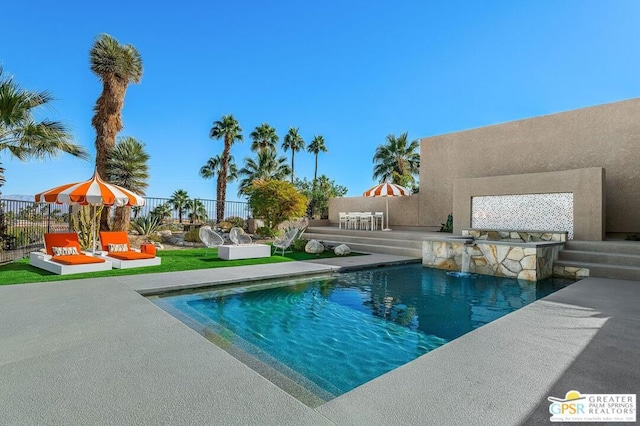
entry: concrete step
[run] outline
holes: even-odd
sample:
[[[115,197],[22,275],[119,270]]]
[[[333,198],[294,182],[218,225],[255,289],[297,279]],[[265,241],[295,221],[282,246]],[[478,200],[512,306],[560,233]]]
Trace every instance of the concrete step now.
[[[426,228],[416,228],[414,231],[405,227],[398,229],[394,229],[391,231],[383,231],[379,230],[375,231],[365,230],[359,230],[339,229],[337,226],[326,227],[308,227],[305,233],[324,234],[346,236],[357,236],[377,238],[411,240],[422,241],[423,238],[430,235],[442,236],[442,233],[425,231]]]
[[[554,266],[585,268],[589,269],[590,273],[590,277],[609,278],[640,281],[640,267],[615,265],[600,263],[586,262],[570,261],[558,260],[554,262]]]
[[[560,252],[557,260],[569,262],[580,262],[604,264],[610,265],[631,266],[640,267],[640,255],[632,254],[624,254],[608,252],[582,251],[565,249]]]
[[[565,250],[576,251],[607,253],[616,253],[630,255],[640,255],[640,242],[634,241],[579,241],[574,240],[570,241],[567,241],[565,245]]]
[[[315,239],[321,241],[331,240],[332,241],[339,241],[346,244],[363,244],[399,247],[406,247],[416,249],[422,249],[422,240],[389,239],[372,237],[367,237],[359,235],[327,234],[312,233],[306,232],[302,235],[306,240]]]
[[[413,248],[405,247],[378,245],[367,244],[347,242],[340,240],[320,239],[325,244],[331,246],[336,246],[340,244],[347,244],[352,251],[364,253],[374,253],[387,254],[412,257],[422,259],[422,250]]]

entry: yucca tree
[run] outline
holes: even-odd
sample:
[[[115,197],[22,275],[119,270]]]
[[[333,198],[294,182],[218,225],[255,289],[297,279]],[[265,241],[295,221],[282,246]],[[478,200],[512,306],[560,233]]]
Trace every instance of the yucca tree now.
[[[278,136],[275,129],[267,123],[263,123],[258,126],[251,132],[250,136],[252,140],[251,150],[255,152],[259,152],[265,150],[276,151],[276,145],[279,140]]]
[[[305,149],[305,143],[303,139],[299,134],[299,128],[290,127],[288,132],[283,141],[282,147],[285,152],[291,149],[291,183],[295,182],[294,181],[294,166],[295,152]]]
[[[319,135],[314,137],[312,141],[307,148],[307,151],[314,154],[315,158],[314,181],[314,185],[315,187],[315,182],[317,178],[318,162],[318,156],[320,152],[328,152],[325,143],[323,136]]]
[[[223,139],[224,145],[223,152],[220,161],[217,185],[216,204],[217,202],[216,210],[217,222],[223,221],[226,199],[226,191],[229,172],[230,152],[231,146],[237,141],[241,142],[243,140],[242,129],[236,119],[231,115],[223,115],[221,120],[215,121],[210,133],[210,139]]]
[[[132,137],[131,136],[118,138],[115,147],[111,150],[107,163],[107,171],[106,178],[112,183],[123,187],[139,195],[145,195],[145,191],[148,186],[147,180],[149,179],[148,167],[147,163],[150,157],[145,150],[145,144]],[[116,207],[113,229],[117,231],[127,231],[129,227],[131,211],[130,207],[123,206],[121,207]]]
[[[102,92],[94,107],[94,115],[92,119],[92,125],[96,131],[96,169],[101,176],[107,176],[106,168],[110,150],[114,148],[117,133],[123,129],[121,113],[127,88],[130,83],[139,83],[143,74],[142,57],[135,47],[129,44],[123,45],[110,35],[102,33],[95,41],[90,51],[90,69],[101,79],[103,87]],[[104,209],[102,214],[100,228],[102,230],[108,230],[108,219],[109,209]]]
[[[395,184],[404,185],[415,181],[415,175],[419,175],[420,157],[420,153],[415,151],[419,149],[419,140],[414,140],[408,143],[408,134],[406,132],[397,137],[392,134],[387,135],[385,144],[378,146],[373,157],[374,168],[373,177],[381,182],[390,181]]]
[[[168,202],[171,207],[178,212],[179,223],[182,223],[183,216],[187,210],[190,198],[186,190],[179,189],[181,190],[175,190]]]
[[[245,177],[240,181],[238,194],[248,196],[248,191],[255,180],[284,180],[292,171],[286,163],[286,158],[282,156],[277,156],[275,151],[264,150],[258,152],[256,159],[250,158],[245,158],[245,166],[239,170],[238,174]]]
[[[33,116],[34,111],[39,107],[48,105],[53,99],[50,93],[46,91],[32,91],[21,88],[12,78],[3,74],[3,70],[0,66],[0,155],[5,151],[22,162],[32,158],[39,159],[56,156],[61,153],[68,153],[78,158],[89,159],[88,155],[84,148],[72,142],[71,132],[60,122],[48,120],[38,121]],[[5,169],[1,167],[0,160],[0,188],[5,183],[4,173]]]

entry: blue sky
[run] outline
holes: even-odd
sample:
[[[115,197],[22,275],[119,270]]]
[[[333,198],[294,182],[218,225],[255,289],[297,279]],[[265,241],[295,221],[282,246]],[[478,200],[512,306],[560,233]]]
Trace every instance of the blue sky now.
[[[108,33],[123,43],[134,44],[143,57],[144,73],[141,84],[129,86],[125,101],[122,136],[133,136],[144,142],[151,157],[148,196],[167,197],[176,189],[186,189],[192,197],[215,198],[215,182],[198,177],[198,171],[208,158],[222,152],[222,142],[207,138],[212,124],[224,114],[234,114],[244,131],[245,141],[232,147],[232,153],[240,167],[250,153],[250,132],[263,121],[273,125],[282,140],[290,126],[298,127],[307,144],[316,135],[324,135],[329,152],[319,157],[319,171],[349,189],[348,195],[357,196],[372,185],[372,157],[377,146],[385,141],[386,134],[408,132],[413,139],[626,99],[640,96],[640,50],[639,46],[640,2],[590,0],[484,1],[340,1],[306,2],[285,0],[274,2],[242,1],[128,2],[117,0],[102,4],[75,0],[62,2],[38,1],[4,3],[0,40],[0,63],[24,88],[51,91],[57,100],[41,116],[62,121],[71,127],[76,141],[94,153],[93,107],[101,91],[101,83],[88,67],[88,52],[99,33]],[[33,194],[59,184],[90,178],[94,164],[63,156],[53,160],[22,163],[0,151],[7,178],[2,194]],[[295,176],[313,178],[314,156],[296,153]],[[228,189],[228,200],[238,200],[233,182]]]

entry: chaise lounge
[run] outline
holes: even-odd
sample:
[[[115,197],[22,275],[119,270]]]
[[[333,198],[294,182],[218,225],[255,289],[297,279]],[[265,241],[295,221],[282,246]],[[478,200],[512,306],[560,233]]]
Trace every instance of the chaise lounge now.
[[[102,231],[100,234],[100,240],[102,251],[101,256],[113,263],[113,268],[120,269],[150,266],[156,266],[161,264],[161,258],[155,256],[155,247],[152,245],[143,245],[140,250],[131,249],[127,233],[122,231]]]
[[[35,267],[60,275],[64,275],[91,272],[103,271],[112,269],[112,263],[102,258],[90,256],[82,252],[77,233],[46,233],[44,238],[46,253],[36,252],[30,253],[30,264]]]

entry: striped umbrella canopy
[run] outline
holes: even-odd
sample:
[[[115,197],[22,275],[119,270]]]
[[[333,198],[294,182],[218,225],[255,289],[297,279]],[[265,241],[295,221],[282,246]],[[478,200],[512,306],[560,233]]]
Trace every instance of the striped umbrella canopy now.
[[[116,185],[110,184],[102,180],[96,171],[91,179],[87,181],[62,185],[40,193],[35,195],[35,201],[60,204],[77,205],[112,206],[144,206],[145,202],[144,198],[128,190]]]
[[[363,193],[363,197],[385,197],[386,205],[386,219],[387,225],[382,231],[390,231],[389,224],[388,201],[388,197],[395,196],[404,196],[412,194],[409,190],[399,185],[387,182],[374,186]]]
[[[96,230],[96,222],[102,210],[102,206],[145,206],[145,199],[138,195],[128,190],[116,185],[110,184],[102,180],[96,170],[92,178],[87,181],[67,184],[59,186],[35,195],[35,202],[41,202],[72,205],[89,205],[96,206],[94,218],[91,231],[92,235],[92,250],[95,254]]]

